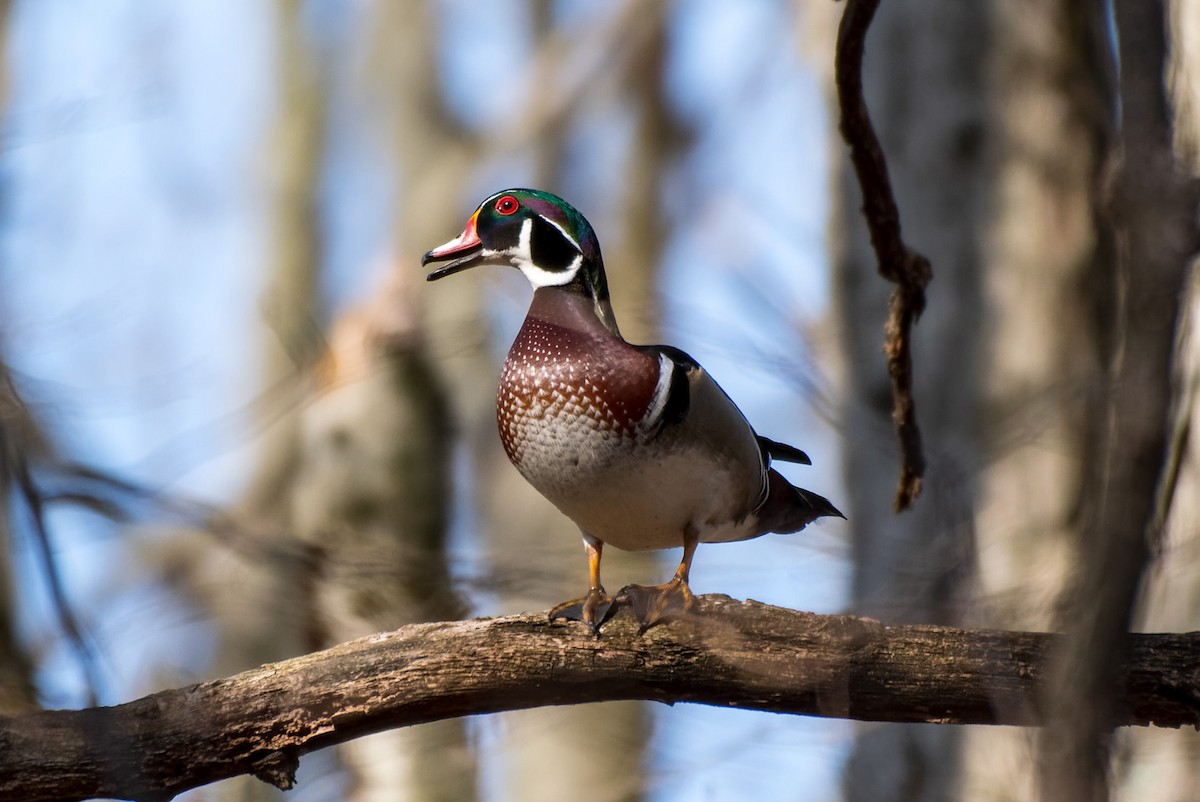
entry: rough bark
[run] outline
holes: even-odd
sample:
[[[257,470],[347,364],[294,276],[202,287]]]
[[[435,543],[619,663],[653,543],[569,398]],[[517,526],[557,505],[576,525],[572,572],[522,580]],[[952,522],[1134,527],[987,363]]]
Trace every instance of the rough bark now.
[[[1053,634],[918,626],[887,626],[870,619],[812,614],[706,595],[694,619],[663,626],[639,637],[629,615],[617,616],[600,639],[571,623],[549,623],[542,614],[412,625],[226,678],[159,693],[119,706],[73,711],[42,711],[0,721],[0,795],[9,800],[63,800],[102,796],[141,800],[160,799],[224,777],[248,773],[280,787],[290,787],[301,755],[378,730],[459,716],[539,706],[625,699],[699,703],[786,713],[878,721],[1032,725],[1042,723],[1046,661],[1062,638]],[[1200,633],[1129,635],[1120,667],[1121,686],[1113,725],[1200,726]]]

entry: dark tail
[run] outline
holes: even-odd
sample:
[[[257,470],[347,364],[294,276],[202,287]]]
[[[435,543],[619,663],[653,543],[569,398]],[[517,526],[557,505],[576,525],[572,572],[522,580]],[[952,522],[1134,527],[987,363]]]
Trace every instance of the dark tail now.
[[[793,446],[766,438],[760,435],[756,435],[760,450],[764,457],[764,461],[768,464],[772,460],[776,460],[806,465],[812,465],[811,460],[805,452]]]
[[[780,474],[772,469],[768,469],[769,490],[767,498],[759,512],[759,521],[762,532],[793,533],[801,530],[810,523],[821,517],[845,517],[829,500],[813,492],[793,486]]]

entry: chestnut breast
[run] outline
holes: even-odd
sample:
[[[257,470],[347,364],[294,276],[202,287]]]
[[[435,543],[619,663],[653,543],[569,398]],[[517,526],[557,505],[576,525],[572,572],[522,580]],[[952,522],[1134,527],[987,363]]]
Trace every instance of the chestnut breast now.
[[[502,444],[510,460],[535,487],[550,497],[572,492],[582,483],[596,480],[615,459],[630,452],[638,441],[638,426],[651,402],[658,381],[659,359],[638,350],[603,328],[590,309],[581,325],[560,315],[538,315],[536,302],[508,354],[499,383],[496,406],[497,422]]]

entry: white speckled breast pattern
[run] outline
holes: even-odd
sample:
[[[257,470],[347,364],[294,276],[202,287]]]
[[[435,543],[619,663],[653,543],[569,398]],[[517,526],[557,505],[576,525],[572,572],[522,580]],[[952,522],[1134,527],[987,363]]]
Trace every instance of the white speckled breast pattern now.
[[[619,453],[628,453],[636,439],[637,427],[657,380],[658,362],[620,341],[575,331],[532,317],[526,321],[507,358],[498,387],[496,410],[500,438],[511,461],[539,490],[566,481],[574,484],[578,475],[588,473],[611,461]]]
[[[750,535],[753,522],[745,519],[758,479],[754,464],[748,470],[719,456],[720,449],[702,438],[696,443],[674,431],[650,440],[639,425],[654,395],[660,371],[660,358],[612,336],[599,336],[530,316],[525,323],[507,358],[497,393],[497,424],[506,453],[525,479],[586,532],[619,548],[632,550],[668,548],[681,545],[685,529],[695,530],[702,540],[741,539]],[[749,482],[749,492],[729,492]]]

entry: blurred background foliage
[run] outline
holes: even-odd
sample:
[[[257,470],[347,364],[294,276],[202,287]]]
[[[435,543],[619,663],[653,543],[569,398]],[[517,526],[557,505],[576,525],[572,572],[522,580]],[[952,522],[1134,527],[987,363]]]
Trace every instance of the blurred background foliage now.
[[[928,311],[917,330],[917,398],[931,469],[915,512],[897,517],[889,509],[897,466],[880,340],[888,287],[878,278],[834,126],[831,56],[839,6],[828,2],[461,0],[178,0],[13,0],[4,8],[4,143],[0,190],[0,539],[0,711],[106,703],[237,671],[408,622],[548,608],[579,591],[586,567],[574,527],[525,485],[500,452],[491,406],[499,364],[529,301],[525,280],[497,269],[427,287],[419,256],[457,233],[480,198],[506,186],[537,186],[563,195],[590,219],[602,240],[617,318],[629,340],[671,342],[699,358],[767,436],[801,445],[815,461],[792,477],[845,508],[850,523],[699,551],[692,586],[819,612],[855,611],[885,620],[1021,628],[1067,627],[1081,609],[1108,507],[1161,518],[1151,553],[1126,562],[1140,601],[1114,591],[1114,610],[1146,629],[1196,628],[1198,486],[1188,446],[1196,346],[1175,309],[1190,310],[1196,90],[1199,14],[1179,0],[1149,19],[1085,1],[884,4],[868,41],[867,94],[890,164],[908,240],[934,262]],[[623,703],[520,712],[387,732],[304,760],[293,800],[1032,799],[1044,748],[1036,733],[1004,729],[861,725],[698,708]],[[1106,767],[1115,799],[1184,799],[1200,778],[1196,733],[1123,733]],[[610,554],[609,583],[657,581],[677,556]],[[194,790],[188,799],[251,800],[281,797],[253,779]],[[1112,425],[1149,458],[1112,482]],[[1174,497],[1161,504],[1162,438],[1174,448]],[[1180,161],[1172,160],[1168,109],[1132,100],[1161,97],[1166,70]],[[1108,182],[1131,164],[1150,184]],[[1126,45],[1135,42],[1151,68],[1139,73]],[[1159,374],[1127,376],[1126,364],[1161,366]]]

